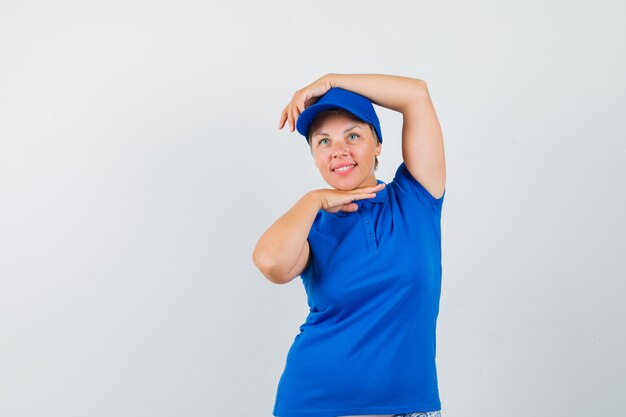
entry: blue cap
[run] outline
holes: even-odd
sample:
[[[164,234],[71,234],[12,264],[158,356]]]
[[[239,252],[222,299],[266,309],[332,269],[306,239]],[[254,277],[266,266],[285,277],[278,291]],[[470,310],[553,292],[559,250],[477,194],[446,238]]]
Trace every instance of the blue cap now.
[[[380,143],[382,143],[382,135],[380,127],[380,123],[371,101],[367,98],[354,92],[336,87],[330,89],[313,104],[305,109],[299,116],[296,122],[296,130],[306,138],[307,132],[313,120],[320,112],[334,108],[340,108],[348,111],[361,120],[372,125],[376,132]]]

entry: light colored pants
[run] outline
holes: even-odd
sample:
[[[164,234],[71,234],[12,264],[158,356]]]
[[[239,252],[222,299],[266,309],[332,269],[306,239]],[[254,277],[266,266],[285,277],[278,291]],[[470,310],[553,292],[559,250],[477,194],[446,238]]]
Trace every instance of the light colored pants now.
[[[402,414],[372,415],[368,415],[336,416],[339,417],[441,417],[441,410],[436,410],[438,411],[424,412],[406,413]]]
[[[441,417],[441,410],[436,410],[438,411],[424,412],[409,413],[401,414],[397,414],[392,417]]]

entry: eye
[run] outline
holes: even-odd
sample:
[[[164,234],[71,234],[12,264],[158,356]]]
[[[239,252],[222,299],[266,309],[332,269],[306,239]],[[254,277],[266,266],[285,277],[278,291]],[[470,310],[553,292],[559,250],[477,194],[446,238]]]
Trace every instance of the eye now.
[[[359,138],[359,135],[354,133],[353,133],[349,135],[349,138],[353,137],[353,136],[357,138]]]
[[[327,141],[329,139],[326,138],[324,138],[322,139],[317,143],[321,145],[323,141]]]

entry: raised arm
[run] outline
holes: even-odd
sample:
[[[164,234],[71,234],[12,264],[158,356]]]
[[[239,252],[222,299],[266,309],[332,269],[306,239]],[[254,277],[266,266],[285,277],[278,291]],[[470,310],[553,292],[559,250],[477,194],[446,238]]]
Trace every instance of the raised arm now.
[[[402,113],[403,117],[402,140],[402,152],[403,160],[412,176],[416,179],[436,198],[440,198],[445,191],[446,175],[445,157],[442,131],[425,81],[407,77],[379,74],[340,74],[330,73],[320,78],[331,87],[338,87],[358,93],[368,98],[375,104]]]

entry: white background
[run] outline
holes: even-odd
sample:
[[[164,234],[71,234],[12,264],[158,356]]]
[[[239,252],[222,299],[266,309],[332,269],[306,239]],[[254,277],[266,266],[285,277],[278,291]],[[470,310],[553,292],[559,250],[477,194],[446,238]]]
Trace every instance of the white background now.
[[[315,167],[303,136],[277,128],[280,112],[295,91],[328,72],[396,74],[426,80],[443,129],[447,167],[446,195],[442,215],[443,285],[438,327],[437,360],[444,417],[626,415],[625,256],[626,241],[625,8],[619,1],[294,1],[213,3],[205,1],[0,1],[0,416],[76,416],[271,416],[277,384],[290,346],[309,310],[300,277],[283,286],[269,283],[256,269],[250,258],[258,237],[308,190],[327,187]],[[401,115],[377,106],[385,140],[376,177],[388,183],[400,162]]]

